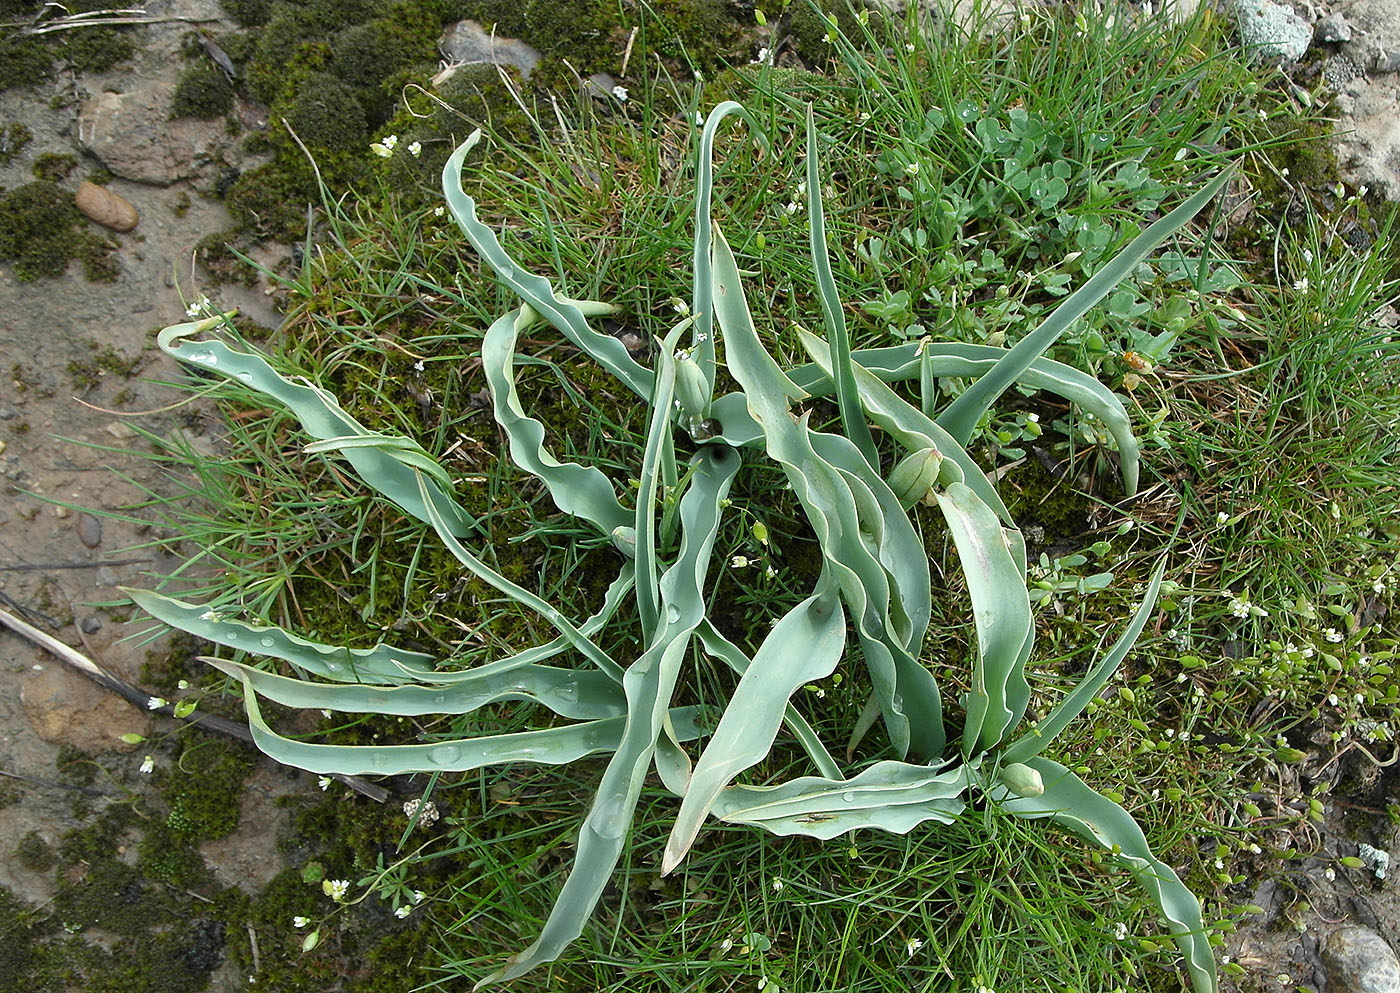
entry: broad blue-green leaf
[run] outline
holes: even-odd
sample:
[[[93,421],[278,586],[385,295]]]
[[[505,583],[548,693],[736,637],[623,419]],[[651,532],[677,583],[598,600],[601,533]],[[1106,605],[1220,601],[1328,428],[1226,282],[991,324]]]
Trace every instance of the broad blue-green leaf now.
[[[644,653],[626,670],[623,685],[629,707],[624,728],[580,832],[575,863],[537,940],[476,986],[507,981],[557,957],[581,932],[616,867],[635,813],[635,807],[662,728],[676,680],[697,626],[705,619],[704,581],[721,517],[723,500],[741,461],[737,452],[725,446],[709,446],[693,456],[697,471],[681,503],[682,541],[679,557],[660,579],[661,609],[658,628]]]
[[[1036,328],[1013,346],[994,368],[980,378],[948,406],[937,421],[964,445],[969,441],[980,419],[1008,387],[1022,376],[1036,358],[1040,356],[1080,317],[1101,300],[1160,244],[1178,231],[1206,206],[1230,178],[1231,173],[1225,172],[1173,210],[1153,223],[1083,285],[1068,297]],[[1131,487],[1125,475],[1125,488],[1135,489],[1135,479]]]
[[[935,497],[949,525],[968,586],[977,633],[976,655],[963,736],[963,756],[974,755],[994,747],[1019,714],[1013,714],[1008,697],[1021,702],[1029,698],[1021,653],[1033,624],[1024,573],[1017,565],[996,514],[966,485],[953,483]]]
[[[631,526],[633,515],[623,508],[608,477],[595,467],[586,467],[573,462],[561,463],[544,447],[544,424],[526,415],[515,384],[514,367],[515,350],[521,326],[528,316],[521,308],[496,320],[487,330],[481,346],[481,360],[492,398],[495,419],[507,435],[513,464],[542,480],[556,506],[564,512],[592,523],[609,537],[617,527]]]
[[[409,745],[332,745],[303,742],[278,735],[264,722],[251,681],[242,674],[245,692],[244,701],[254,742],[260,750],[279,762],[321,774],[392,776],[426,772],[461,772],[512,762],[558,765],[570,763],[591,754],[616,750],[622,738],[625,718],[617,717],[549,729]],[[678,733],[687,740],[700,736],[698,708],[683,708],[671,714]]]
[[[370,649],[353,649],[329,645],[296,636],[271,625],[250,623],[227,615],[223,610],[180,600],[149,591],[125,588],[124,592],[147,613],[172,627],[224,646],[286,661],[311,674],[340,682],[398,686],[413,680],[403,670],[403,666],[426,667],[435,664],[432,656],[380,644]]]
[[[844,651],[846,636],[845,616],[833,583],[819,581],[817,591],[781,618],[765,638],[735,690],[720,721],[697,762],[663,854],[661,874],[670,873],[689,850],[718,794],[736,775],[763,760],[771,749],[790,698],[804,684],[830,676]]]
[[[877,763],[847,781],[807,776],[772,787],[734,786],[723,791],[714,806],[714,814],[726,822],[752,824],[779,835],[799,834],[826,840],[859,828],[877,828],[902,835],[928,819],[950,824],[965,808],[961,797],[971,784],[970,767],[962,762],[943,770],[928,766],[888,761]]]
[[[594,720],[625,715],[626,705],[620,686],[602,672],[527,665],[474,680],[438,685],[407,685],[387,687],[358,684],[333,684],[285,677],[231,661],[208,658],[204,660],[226,674],[242,679],[262,696],[284,706],[302,709],[328,709],[344,713],[371,713],[410,716],[469,713],[485,705],[504,700],[520,700],[541,704],[563,717],[578,720]]]
[[[166,327],[157,336],[158,347],[177,360],[242,383],[287,407],[310,436],[320,441],[357,437],[379,439],[385,437],[366,429],[345,412],[332,395],[310,383],[297,384],[279,375],[261,355],[235,349],[218,339],[185,340],[224,324],[223,316]],[[422,462],[432,462],[431,456],[407,439],[396,439],[389,443],[358,447],[343,443],[339,453],[352,465],[363,482],[390,499],[405,512],[425,523],[429,518],[429,507],[451,533],[460,537],[476,531],[476,522],[439,481],[447,476],[440,466],[428,471]],[[418,477],[429,477],[421,489],[417,483]]]
[[[1085,785],[1073,772],[1056,762],[1037,756],[1024,763],[1040,773],[1046,790],[1038,797],[1012,797],[1001,800],[1002,808],[1027,819],[1047,818],[1090,842],[1095,843],[1117,855],[1156,904],[1184,956],[1184,963],[1195,993],[1216,993],[1217,983],[1214,958],[1196,898],[1170,867],[1158,860],[1151,851],[1142,830],[1126,810]]]
[[[814,450],[806,415],[795,417],[790,403],[806,397],[784,374],[760,343],[742,290],[737,265],[720,228],[715,228],[713,250],[716,318],[724,334],[727,366],[747,394],[750,415],[762,427],[767,454],[781,465],[816,534],[825,561],[851,611],[874,688],[879,698],[892,744],[899,755],[907,754],[916,734],[919,753],[932,758],[934,744],[942,748],[941,725],[936,729],[923,720],[912,726],[897,684],[896,656],[909,657],[909,651],[896,637],[890,626],[890,578],[872,550],[873,537],[863,532],[856,496],[839,470]],[[864,523],[873,527],[873,517]]]
[[[1151,615],[1158,596],[1166,564],[1164,559],[1155,569],[1141,603],[1125,631],[1103,658],[1090,669],[1070,693],[1054,707],[1047,717],[1002,751],[1001,762],[1024,762],[1038,754],[1076,717],[1083,711],[1121,663],[1137,640]]]
[[[480,140],[482,134],[478,128],[457,148],[444,165],[443,188],[449,210],[468,240],[506,286],[578,347],[597,361],[641,398],[649,398],[652,388],[652,374],[632,358],[620,339],[592,330],[587,323],[587,316],[612,313],[612,306],[591,301],[578,301],[556,295],[548,280],[525,270],[507,254],[491,228],[478,220],[474,199],[462,190],[462,168],[465,158]]]
[[[872,470],[878,475],[880,468],[879,457],[869,426],[861,409],[851,368],[851,349],[841,300],[832,274],[826,237],[820,173],[817,155],[817,138],[812,105],[808,103],[806,117],[806,177],[810,246],[816,280],[817,292],[832,355],[832,380],[845,435],[856,447]]]

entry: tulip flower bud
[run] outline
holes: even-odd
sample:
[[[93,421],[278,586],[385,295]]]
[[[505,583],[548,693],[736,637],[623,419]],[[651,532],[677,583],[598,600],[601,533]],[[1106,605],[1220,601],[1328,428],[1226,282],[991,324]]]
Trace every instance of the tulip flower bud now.
[[[679,401],[683,416],[684,427],[690,430],[706,421],[710,417],[711,395],[710,388],[698,363],[688,355],[677,359],[675,389],[675,397]]]
[[[1041,796],[1044,792],[1044,785],[1040,773],[1030,766],[1020,763],[1011,763],[1001,767],[999,775],[1000,783],[1019,796],[1026,797]]]
[[[887,483],[906,511],[926,497],[939,479],[943,458],[936,448],[925,448],[908,455],[892,470]]]
[[[612,530],[611,537],[614,544],[627,558],[635,558],[637,540],[635,528],[629,526],[621,525]]]

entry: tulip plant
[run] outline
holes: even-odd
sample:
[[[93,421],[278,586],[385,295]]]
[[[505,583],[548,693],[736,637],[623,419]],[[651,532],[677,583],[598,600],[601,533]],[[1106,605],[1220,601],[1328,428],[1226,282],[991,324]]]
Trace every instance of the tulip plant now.
[[[996,804],[1017,817],[1048,820],[1118,857],[1153,900],[1180,949],[1194,993],[1215,990],[1215,966],[1198,903],[1171,868],[1155,857],[1131,815],[1044,753],[1111,677],[1148,621],[1163,577],[1160,565],[1117,641],[1040,721],[1026,723],[1034,635],[1024,539],[989,478],[965,450],[981,418],[1012,384],[1051,391],[1099,418],[1116,441],[1126,490],[1136,488],[1139,450],[1121,402],[1093,377],[1042,356],[1064,331],[1205,206],[1224,184],[1221,176],[1155,222],[1012,348],[934,342],[852,350],[828,256],[813,115],[807,114],[806,191],[812,265],[825,335],[798,331],[809,362],[784,370],[767,349],[752,320],[735,256],[711,214],[712,150],[721,122],[745,109],[729,101],[713,109],[699,135],[691,312],[661,337],[653,367],[638,363],[618,339],[589,326],[609,305],[567,298],[510,258],[461,186],[461,171],[481,132],[456,149],[443,171],[446,202],[464,236],[520,303],[489,325],[480,349],[495,414],[515,466],[538,479],[560,513],[578,518],[617,546],[617,572],[597,613],[579,619],[501,575],[469,547],[478,526],[453,496],[453,479],[414,441],[367,430],[319,386],[282,377],[263,357],[213,335],[226,316],[177,325],[160,332],[159,347],[188,366],[241,381],[291,410],[312,440],[304,451],[335,453],[371,488],[429,527],[466,569],[541,617],[557,634],[505,657],[456,660],[450,669],[428,655],[383,644],[369,650],[334,647],[150,591],[130,594],[154,618],[230,649],[290,664],[292,675],[229,658],[209,661],[240,683],[257,746],[278,761],[322,774],[460,773],[503,762],[562,764],[599,752],[611,755],[578,835],[574,863],[540,936],[481,983],[509,980],[558,957],[580,934],[619,861],[650,769],[679,801],[660,867],[667,874],[681,864],[708,818],[822,840],[868,827],[903,834],[926,822],[951,823],[972,802]],[[778,617],[751,657],[706,616],[716,541],[736,474],[765,455],[781,469],[816,538],[821,563],[805,599]],[[599,469],[552,456],[543,425],[523,407],[514,380],[522,333],[546,323],[620,381],[650,411],[645,446],[631,486],[619,486]],[[498,700],[528,701],[554,712],[540,729],[411,744],[340,746],[288,739],[264,722],[259,697],[290,707],[393,715],[464,714]],[[960,727],[949,727],[934,664],[922,654],[932,606],[930,562],[909,513],[919,503],[944,517],[966,579],[976,638]],[[867,676],[869,701],[846,746],[880,723],[890,757],[856,769],[839,762],[790,700],[800,687],[833,674],[854,643]],[[740,675],[717,723],[672,701],[695,646]],[[810,759],[813,774],[774,784],[742,781],[786,728]],[[596,637],[605,625],[629,618],[637,625],[635,657],[611,655]],[[961,377],[972,384],[938,412],[931,385],[941,377]],[[818,430],[808,401],[833,397],[841,430]],[[919,383],[923,402],[906,401],[890,383]],[[739,389],[715,396],[721,365]],[[671,553],[657,535],[674,524],[680,536]]]

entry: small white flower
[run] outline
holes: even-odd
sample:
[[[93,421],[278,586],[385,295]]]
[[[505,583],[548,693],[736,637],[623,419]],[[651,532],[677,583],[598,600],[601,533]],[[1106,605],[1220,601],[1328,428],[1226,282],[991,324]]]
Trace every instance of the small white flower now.
[[[1218,870],[1224,870],[1224,865],[1222,858],[1216,858],[1214,861],[1214,867]]]
[[[733,941],[729,938],[724,938],[719,945],[719,950],[723,953],[730,951],[733,946]]]
[[[923,946],[923,940],[917,937],[911,937],[906,941],[905,946],[906,957],[912,958]]]
[[[905,47],[906,53],[912,53],[916,51],[916,46],[912,43],[906,43]]]
[[[298,929],[305,928],[310,922],[309,918],[299,915],[293,917],[293,926]]]
[[[327,776],[322,776],[318,778],[318,785],[321,791],[325,791],[328,789],[332,782],[331,778]]]
[[[1334,707],[1339,705],[1339,696],[1335,693],[1330,693],[1327,698],[1327,702]]]
[[[326,879],[322,881],[322,887],[323,893],[332,899],[338,901],[342,901],[348,892],[349,884],[348,880],[338,879]]]
[[[1228,513],[1222,511],[1217,513],[1216,520],[1218,525],[1222,525],[1228,522],[1230,517]]]
[[[734,555],[731,560],[731,568],[737,569],[746,567],[750,564],[750,560],[745,555]]]
[[[776,893],[781,892],[784,888],[785,884],[781,878],[775,878],[772,882],[771,886],[773,891]]]
[[[186,310],[186,315],[190,317],[198,317],[210,306],[210,302],[206,296],[201,295],[188,306]]]
[[[400,919],[407,918],[412,911],[412,907],[408,905],[402,905],[394,910],[394,915]]]
[[[1233,598],[1230,602],[1230,611],[1232,615],[1238,618],[1244,618],[1250,615],[1251,604],[1247,599],[1237,598]]]
[[[320,712],[325,719],[331,719],[333,715],[332,711],[328,709],[322,709]]]
[[[1304,248],[1302,253],[1305,263],[1311,264],[1314,259],[1314,254],[1310,249]]]
[[[765,46],[760,48],[756,56],[749,64],[761,64],[769,61],[771,53],[769,48]]]
[[[148,710],[155,711],[160,709],[168,705],[168,701],[161,697],[155,696],[150,696],[147,702]]]
[[[444,216],[445,212],[445,207],[440,205],[435,207],[433,211],[433,216],[438,217]]]
[[[413,366],[414,371],[421,373],[425,370],[425,366],[423,361],[419,360],[414,363]]]
[[[1122,941],[1126,940],[1128,933],[1128,928],[1125,922],[1119,922],[1115,925],[1114,932],[1114,936],[1115,940]]]
[[[677,314],[683,316],[687,316],[690,312],[690,308],[687,302],[683,299],[679,297],[671,297],[669,302],[673,311]]]
[[[629,97],[629,93],[627,89],[621,85],[614,85],[611,91],[613,96],[620,102],[624,103],[628,101]]]
[[[422,147],[420,142],[414,141],[407,146],[407,150],[415,159],[421,155]]]
[[[1296,280],[1293,284],[1293,290],[1300,292],[1305,292],[1309,289],[1310,285],[1308,278],[1306,276]]]
[[[858,115],[858,123],[864,123],[868,122],[871,118],[871,113],[863,111]]]
[[[1262,847],[1255,843],[1251,843],[1248,847],[1248,849],[1252,854],[1257,855],[1262,854]]]
[[[798,212],[800,208],[799,204],[795,202],[789,202],[783,209],[787,215],[791,216]]]
[[[916,160],[905,165],[903,171],[908,176],[916,176],[920,169],[919,164]]]
[[[153,770],[155,765],[153,757],[150,755],[146,755],[143,760],[139,768],[139,772],[143,774],[150,774]]]
[[[1032,423],[1039,423],[1040,419],[1038,413],[1031,412],[1026,414],[1026,418],[1027,422]]]
[[[1339,643],[1343,641],[1343,635],[1338,632],[1335,628],[1327,628],[1324,634],[1325,639],[1331,643]]]
[[[1331,867],[1329,867],[1324,870],[1324,878],[1328,881],[1334,881],[1336,877],[1335,870]]]
[[[414,905],[421,904],[426,897],[425,891],[416,890],[411,893],[411,900]]]
[[[395,134],[391,134],[382,139],[382,143],[391,150],[395,148],[398,142],[398,136]]]
[[[1385,592],[1387,588],[1386,584],[1383,578],[1377,578],[1372,584],[1373,592],[1380,594]]]

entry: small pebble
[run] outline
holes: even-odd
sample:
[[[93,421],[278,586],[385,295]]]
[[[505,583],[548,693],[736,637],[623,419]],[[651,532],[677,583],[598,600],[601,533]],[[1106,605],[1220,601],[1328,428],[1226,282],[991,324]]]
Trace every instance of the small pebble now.
[[[76,524],[78,536],[83,545],[89,548],[96,548],[102,541],[102,525],[99,519],[90,514],[82,513],[78,517]]]
[[[108,189],[93,183],[84,181],[79,187],[75,196],[75,204],[80,212],[95,222],[118,232],[127,232],[135,228],[139,222],[139,213],[129,201]]]
[[[1318,21],[1314,30],[1314,36],[1316,40],[1326,43],[1339,43],[1351,40],[1352,36],[1352,30],[1342,14],[1332,13]]]
[[[94,634],[102,628],[103,624],[100,618],[90,615],[82,618],[79,624],[81,631],[86,634]]]
[[[127,441],[136,437],[136,432],[128,425],[120,421],[115,421],[106,425],[104,430],[112,437],[120,441]]]
[[[71,513],[71,509],[65,506],[57,505],[53,509],[54,515],[59,519],[67,519]]]

